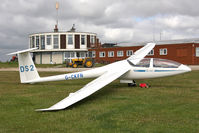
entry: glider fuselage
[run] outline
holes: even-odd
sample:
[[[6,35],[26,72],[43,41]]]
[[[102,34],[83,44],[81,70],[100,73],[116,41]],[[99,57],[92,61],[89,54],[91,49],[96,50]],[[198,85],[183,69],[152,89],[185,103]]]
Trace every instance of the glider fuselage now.
[[[136,65],[128,64],[131,65],[131,69],[126,73],[120,77],[120,79],[125,80],[142,79],[155,78],[169,76],[175,75],[191,71],[191,69],[185,65],[172,61],[163,59],[149,58],[144,58],[139,64]],[[79,79],[88,78],[95,78],[105,73],[111,69],[117,69],[116,65],[120,65],[128,61],[126,60],[122,60],[105,66],[89,70],[81,72],[78,72],[65,74],[54,76],[46,77],[42,77],[39,79],[33,81],[25,82],[26,83],[46,82],[49,81],[69,80]],[[116,70],[119,71],[121,70]]]

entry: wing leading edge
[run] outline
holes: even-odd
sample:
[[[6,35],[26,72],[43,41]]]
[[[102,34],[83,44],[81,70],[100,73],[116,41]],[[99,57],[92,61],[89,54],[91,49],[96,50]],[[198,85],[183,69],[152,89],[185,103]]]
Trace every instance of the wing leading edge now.
[[[157,44],[153,43],[149,43],[143,47],[135,52],[134,54],[127,59],[129,61],[135,65],[141,61],[155,46]]]
[[[74,93],[69,94],[69,96],[52,106],[48,108],[44,109],[38,109],[35,111],[52,111],[64,109],[81,100],[89,96],[105,86],[118,78],[130,70],[131,66],[129,64],[126,60],[122,61],[121,62],[121,63],[116,65],[118,66],[114,68],[110,70],[109,70],[102,75],[96,79],[92,81],[86,85],[81,89],[77,91]]]

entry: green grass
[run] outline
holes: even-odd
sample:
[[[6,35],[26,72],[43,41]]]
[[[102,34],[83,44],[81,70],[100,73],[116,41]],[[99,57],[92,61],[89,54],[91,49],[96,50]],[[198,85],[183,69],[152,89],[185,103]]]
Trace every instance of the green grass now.
[[[145,80],[137,80],[138,83],[143,82],[151,84],[152,88],[138,88],[140,87],[131,88],[124,84],[120,84],[118,79],[91,96],[65,110],[54,112],[35,112],[34,109],[49,107],[67,96],[70,92],[74,92],[79,89],[92,80],[92,79],[65,81],[40,83],[36,84],[20,84],[19,79],[18,72],[0,72],[0,133],[58,133],[62,132],[81,133],[95,132],[106,133],[131,132],[150,133],[199,133],[199,81],[198,79],[199,71],[193,71],[193,72],[181,75],[165,78]],[[50,72],[52,73],[41,73],[41,76],[53,75],[58,73]]]

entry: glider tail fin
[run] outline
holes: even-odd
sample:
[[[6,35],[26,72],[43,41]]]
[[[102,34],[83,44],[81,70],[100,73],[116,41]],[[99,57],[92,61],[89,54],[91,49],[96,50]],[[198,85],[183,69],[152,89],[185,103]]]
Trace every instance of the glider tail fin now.
[[[33,80],[37,79],[41,78],[40,77],[34,63],[33,62],[32,58],[30,54],[30,51],[34,50],[36,48],[31,48],[33,49],[29,49],[21,51],[20,51],[13,53],[12,53],[8,55],[17,54],[18,56],[19,70],[21,83],[28,83]]]

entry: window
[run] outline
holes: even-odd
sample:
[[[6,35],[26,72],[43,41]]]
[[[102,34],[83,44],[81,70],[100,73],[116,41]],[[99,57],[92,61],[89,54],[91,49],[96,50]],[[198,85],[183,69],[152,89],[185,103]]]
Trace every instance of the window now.
[[[32,48],[36,47],[35,46],[35,38],[36,37],[32,36],[32,43],[31,41],[32,45]]]
[[[117,57],[122,57],[123,55],[123,51],[117,51]]]
[[[73,45],[73,36],[74,35],[70,34],[68,36],[68,45]]]
[[[160,55],[167,55],[167,48],[163,48],[165,49],[160,49]]]
[[[51,45],[51,35],[47,35],[47,45]]]
[[[45,49],[45,36],[43,35],[41,35],[41,49]]]
[[[39,36],[36,36],[36,47],[39,48]]]
[[[126,56],[130,56],[133,55],[133,50],[127,50],[126,52]]]
[[[114,51],[108,51],[108,57],[114,57]]]
[[[85,45],[85,35],[81,35],[81,45]]]
[[[95,36],[93,35],[91,35],[90,39],[90,43],[93,44],[95,43]]]
[[[54,49],[58,49],[59,47],[58,41],[59,43],[58,39],[58,35],[53,35],[53,39]]]
[[[153,55],[154,55],[154,49],[152,49],[148,54],[148,56]]]
[[[99,57],[105,57],[105,52],[99,52]]]
[[[199,47],[196,47],[196,57],[199,57]]]
[[[84,57],[82,58],[86,57],[86,53],[84,52],[80,52],[80,57]]]
[[[150,58],[145,58],[141,60],[141,61],[137,64],[133,66],[140,67],[149,67],[150,65]]]
[[[153,67],[168,68],[178,68],[181,64],[177,62],[165,59],[154,58],[153,61]]]
[[[96,51],[92,51],[92,57],[96,57]]]

